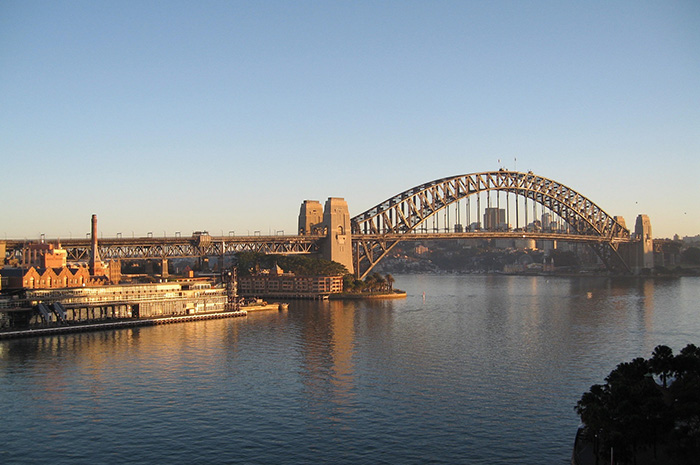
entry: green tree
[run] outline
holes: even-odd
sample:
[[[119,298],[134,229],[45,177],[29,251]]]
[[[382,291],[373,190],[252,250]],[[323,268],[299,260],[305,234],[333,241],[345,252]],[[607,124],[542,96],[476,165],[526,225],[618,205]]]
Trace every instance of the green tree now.
[[[285,271],[293,273],[300,276],[343,276],[348,273],[346,267],[339,263],[314,257],[310,257],[297,255],[291,256],[272,254],[264,254],[256,252],[241,252],[236,255],[240,275],[248,275],[255,272],[260,269],[269,269],[277,265]]]
[[[373,290],[376,291],[381,291],[386,290],[386,281],[384,277],[380,274],[378,273],[373,273],[372,276],[373,282],[374,280],[374,285]]]
[[[344,292],[353,292],[355,289],[355,281],[356,283],[355,277],[351,274],[347,273],[349,274],[344,275],[343,280],[343,288]]]
[[[681,253],[681,262],[691,265],[700,265],[700,248],[696,247],[690,247]]]
[[[558,267],[563,267],[565,266],[574,267],[579,265],[579,261],[577,256],[573,251],[568,251],[554,250],[552,252],[554,261],[554,265]]]
[[[364,292],[367,288],[367,283],[364,281],[360,279],[355,279],[354,285],[353,289],[354,287],[355,292]]]
[[[388,286],[388,290],[391,291],[393,291],[393,285],[395,281],[394,277],[390,274],[388,274],[385,276],[385,280]]]
[[[262,256],[262,254],[255,252],[245,251],[247,252],[241,252],[236,255],[238,273],[243,276],[247,276],[253,274],[255,271],[255,267],[258,266],[260,260]]]

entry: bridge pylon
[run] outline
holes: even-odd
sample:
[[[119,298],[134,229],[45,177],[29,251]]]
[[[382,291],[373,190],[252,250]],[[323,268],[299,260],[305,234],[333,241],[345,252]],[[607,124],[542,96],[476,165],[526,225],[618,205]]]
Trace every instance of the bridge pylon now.
[[[654,250],[650,220],[647,215],[641,214],[637,216],[635,225],[634,240],[628,243],[620,244],[622,258],[631,273],[638,275],[650,272],[654,267]]]
[[[299,217],[299,235],[321,234],[326,236],[321,242],[320,253],[325,260],[332,260],[345,266],[349,273],[354,273],[351,224],[351,220],[347,203],[343,198],[335,197],[328,197],[322,210],[319,202],[314,200],[305,200],[301,205]]]

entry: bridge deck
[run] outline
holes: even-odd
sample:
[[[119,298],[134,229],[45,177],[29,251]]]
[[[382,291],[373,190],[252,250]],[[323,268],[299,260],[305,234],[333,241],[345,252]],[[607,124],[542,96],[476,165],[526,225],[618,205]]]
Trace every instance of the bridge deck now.
[[[455,239],[521,239],[544,240],[555,240],[565,242],[602,243],[615,243],[632,242],[631,238],[609,237],[586,235],[541,232],[519,231],[470,231],[468,232],[415,232],[406,234],[402,233],[370,234],[361,234],[353,235],[353,241],[368,240],[392,240],[409,241],[432,240]]]
[[[279,254],[306,254],[319,252],[321,241],[326,237],[321,235],[291,235],[259,236],[209,236],[203,239],[195,237],[150,237],[128,238],[104,238],[99,240],[99,253],[102,259],[163,259],[229,255],[246,251]],[[544,240],[595,244],[632,242],[629,237],[609,237],[548,232],[516,231],[485,231],[447,232],[418,230],[410,233],[353,234],[352,239],[354,243],[436,240],[518,239]],[[89,256],[91,245],[90,239],[70,239],[61,241],[61,246],[67,250],[69,261],[86,260]],[[6,253],[10,256],[23,250],[32,241],[7,240],[5,244]],[[54,243],[58,240],[45,240]]]

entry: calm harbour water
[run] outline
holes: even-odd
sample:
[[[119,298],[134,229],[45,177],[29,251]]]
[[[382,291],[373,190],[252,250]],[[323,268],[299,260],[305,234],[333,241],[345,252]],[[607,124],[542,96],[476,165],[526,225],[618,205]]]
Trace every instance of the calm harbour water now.
[[[241,318],[0,342],[0,463],[92,464],[96,463],[397,464],[568,464],[579,420],[574,411],[575,402],[593,383],[600,383],[616,364],[639,356],[648,358],[656,344],[667,344],[676,352],[690,342],[700,346],[700,278],[683,278],[674,280],[496,276],[396,276],[396,286],[409,291],[406,300],[366,302],[292,302],[287,312],[263,312]]]

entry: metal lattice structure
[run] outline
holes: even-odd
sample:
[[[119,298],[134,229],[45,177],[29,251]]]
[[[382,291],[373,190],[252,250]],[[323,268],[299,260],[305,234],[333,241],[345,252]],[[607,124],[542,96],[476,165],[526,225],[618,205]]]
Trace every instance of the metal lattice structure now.
[[[268,254],[306,254],[319,252],[319,236],[253,236],[229,237],[199,236],[193,237],[106,238],[99,241],[98,249],[100,257],[105,260],[116,259],[131,260],[152,259],[195,258],[209,256],[228,256],[239,252],[250,251]],[[69,239],[61,241],[61,246],[66,250],[68,261],[79,262],[89,260],[92,241],[88,239]],[[19,241],[7,241],[8,250],[22,250],[24,244]]]
[[[356,272],[363,278],[400,241],[408,239],[428,239],[444,237],[446,233],[432,234],[420,234],[421,226],[454,203],[483,192],[495,191],[511,193],[533,201],[552,211],[569,225],[570,233],[565,235],[557,235],[557,239],[585,242],[591,243],[606,265],[610,268],[612,260],[630,270],[618,254],[618,243],[631,241],[630,232],[591,200],[563,184],[534,174],[503,170],[489,172],[475,173],[444,178],[417,186],[394,196],[356,216],[352,220],[354,252]],[[451,234],[456,237],[479,237],[480,233]],[[526,237],[524,233],[506,233],[503,237]],[[486,236],[497,237],[499,233],[489,232]]]
[[[250,237],[211,237],[206,240],[169,238],[134,241],[130,243],[124,240],[119,243],[111,243],[107,240],[100,241],[100,256],[106,259],[136,259],[217,256],[224,256],[246,251],[258,252],[266,254],[306,254],[318,251],[318,238],[314,237],[294,236],[254,236]],[[75,249],[75,254],[68,244],[64,244],[69,256],[84,254],[84,251]]]

